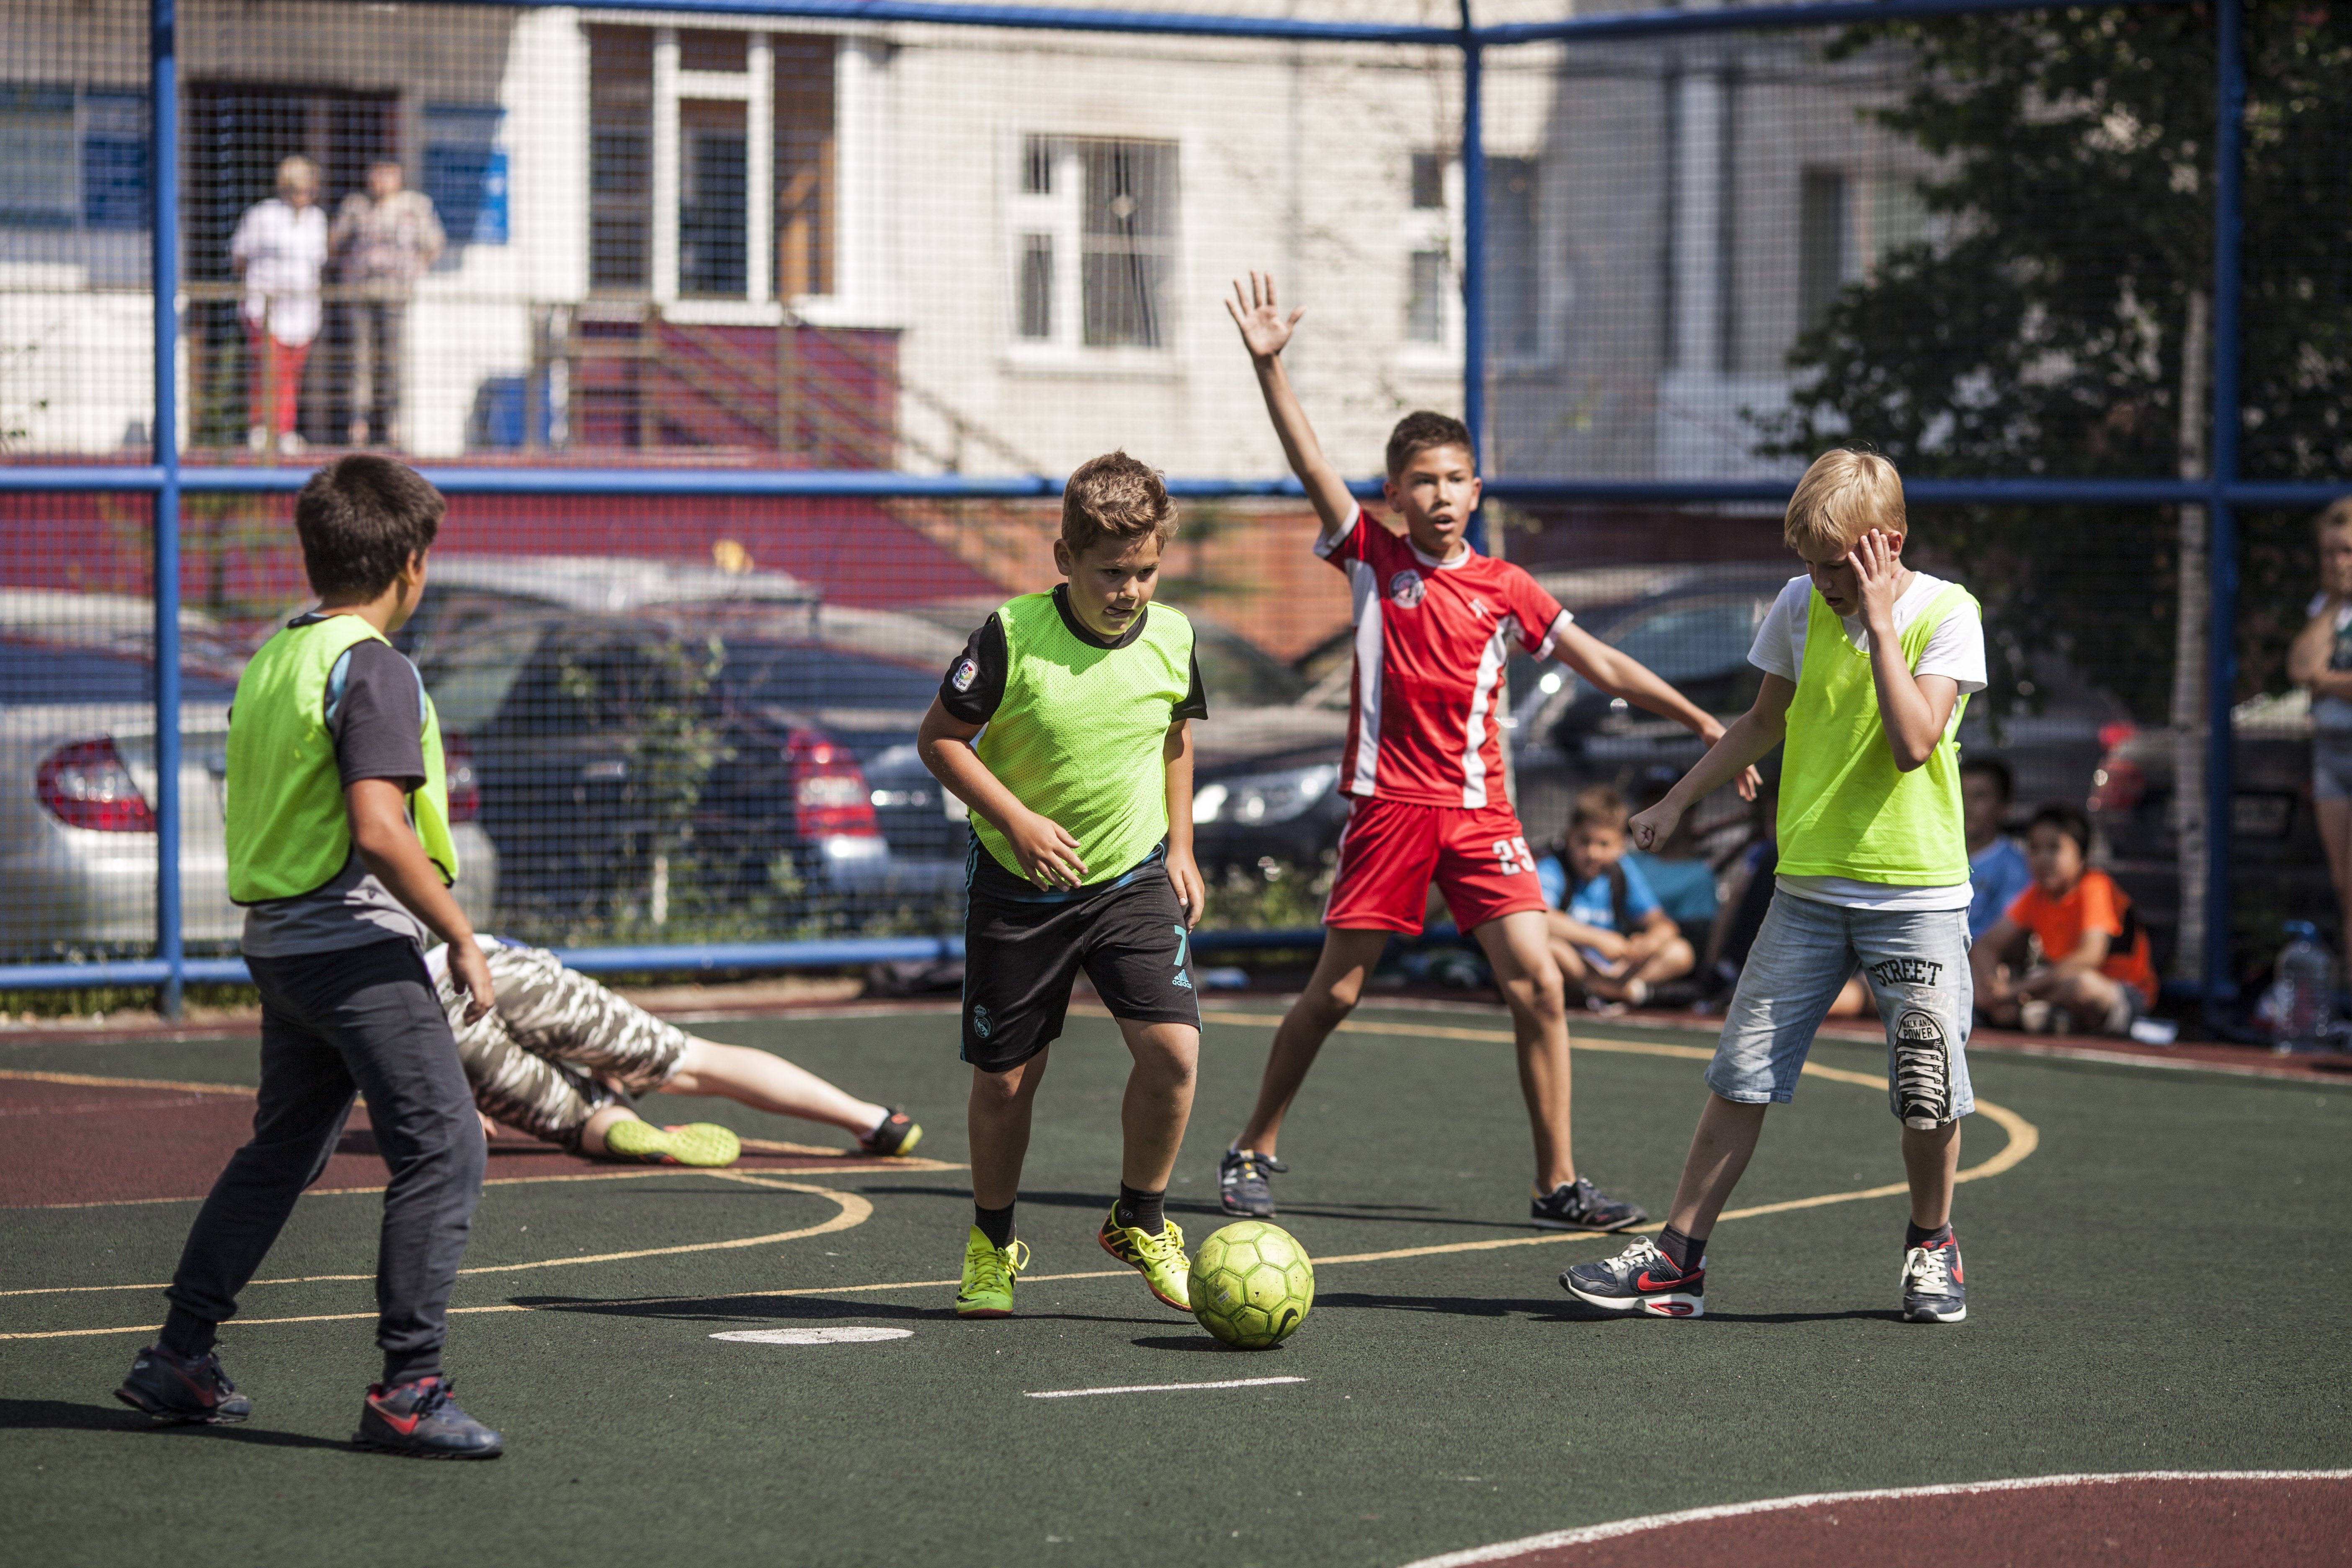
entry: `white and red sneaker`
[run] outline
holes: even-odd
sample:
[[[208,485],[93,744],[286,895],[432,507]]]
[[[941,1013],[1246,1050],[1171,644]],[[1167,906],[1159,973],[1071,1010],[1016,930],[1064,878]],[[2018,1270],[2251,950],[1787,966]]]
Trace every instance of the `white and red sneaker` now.
[[[1906,1251],[1902,1278],[1903,1296],[1902,1319],[1911,1322],[1951,1323],[1963,1321],[1967,1314],[1962,1260],[1955,1236],[1948,1229],[1938,1243],[1911,1247]]]
[[[1643,1237],[1612,1259],[1572,1267],[1559,1276],[1561,1287],[1586,1304],[1605,1310],[1675,1318],[1696,1318],[1704,1315],[1705,1258],[1686,1270],[1675,1264],[1649,1237]]]

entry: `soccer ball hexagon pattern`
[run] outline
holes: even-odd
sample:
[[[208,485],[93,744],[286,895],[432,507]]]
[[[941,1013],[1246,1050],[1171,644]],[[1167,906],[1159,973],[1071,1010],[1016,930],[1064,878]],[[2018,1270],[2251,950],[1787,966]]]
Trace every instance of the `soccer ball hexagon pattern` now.
[[[1310,1258],[1296,1239],[1279,1226],[1251,1219],[1226,1226],[1207,1238],[1194,1251],[1188,1281],[1193,1314],[1208,1331],[1226,1345],[1247,1350],[1269,1349],[1289,1336],[1304,1320],[1313,1300],[1314,1279]]]

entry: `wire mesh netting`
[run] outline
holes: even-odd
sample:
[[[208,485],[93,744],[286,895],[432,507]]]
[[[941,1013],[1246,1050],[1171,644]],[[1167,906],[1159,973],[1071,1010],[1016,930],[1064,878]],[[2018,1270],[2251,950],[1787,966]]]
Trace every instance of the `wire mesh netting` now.
[[[1345,809],[1332,762],[1346,721],[1349,599],[1321,563],[1221,300],[1233,278],[1269,269],[1307,314],[1286,360],[1328,451],[1368,479],[1401,413],[1465,401],[1464,55],[1438,40],[1178,37],[765,16],[256,1],[179,8],[177,442],[185,463],[267,483],[358,448],[512,483],[514,494],[453,489],[423,609],[399,638],[425,672],[457,752],[464,901],[486,929],[575,946],[952,931],[967,832],[911,744],[943,669],[995,603],[1054,583],[1055,479],[1120,446],[1187,484],[1163,595],[1202,626],[1209,700],[1196,818],[1227,921],[1306,925]],[[1593,627],[1727,714],[1754,689],[1747,641],[1790,571],[1773,502],[1694,501],[1673,487],[1786,483],[1823,447],[1865,440],[1916,479],[2167,479],[2205,472],[2212,330],[2214,35],[2205,9],[2148,5],[1486,48],[1481,104],[1486,468],[1519,499],[1488,510],[1495,539]],[[2014,807],[2085,801],[2174,973],[2194,973],[2205,595],[2195,509],[1914,506],[1917,560],[1984,600],[1992,668],[1966,742],[2014,771]],[[13,465],[146,463],[153,418],[144,5],[6,0],[0,11],[0,438]],[[0,922],[11,959],[147,951],[153,939],[151,500],[89,491],[0,495],[9,863],[23,889]],[[2329,83],[2348,46],[2336,11],[2257,7],[2249,19],[2244,472],[2282,480],[2342,478],[2352,125]],[[226,700],[245,657],[309,597],[285,494],[191,492],[183,508],[184,921],[192,951],[232,952],[218,803]],[[2309,717],[2279,693],[2317,566],[2304,514],[2250,514],[2240,694],[2251,699],[2234,822],[2243,957],[2258,964],[2286,913],[2336,920],[2308,780]],[[1528,827],[1554,838],[1577,787],[1654,784],[1696,749],[1555,669],[1513,668],[1507,706]],[[1445,28],[1454,10],[1338,0],[1290,19]],[[532,475],[655,469],[667,490],[532,496]],[[1699,849],[1727,869],[1765,832],[1764,818],[1720,805]],[[826,475],[826,496],[728,493],[730,481]],[[1596,480],[1650,488],[1603,499],[1543,493]]]

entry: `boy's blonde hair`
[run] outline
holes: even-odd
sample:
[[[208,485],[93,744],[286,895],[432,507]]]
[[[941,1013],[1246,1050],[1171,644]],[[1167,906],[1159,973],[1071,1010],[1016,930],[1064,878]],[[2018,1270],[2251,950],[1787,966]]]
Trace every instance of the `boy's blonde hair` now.
[[[1570,833],[1582,826],[1595,826],[1622,834],[1626,831],[1629,814],[1623,796],[1615,788],[1606,785],[1592,785],[1580,792],[1573,799],[1568,827]]]
[[[1800,480],[1784,516],[1784,539],[1790,548],[1809,562],[1841,559],[1858,539],[1874,528],[1900,537],[1908,534],[1900,478],[1892,462],[1876,453],[1838,448],[1817,458]]]
[[[1064,492],[1060,537],[1075,555],[1107,538],[1131,543],[1150,535],[1163,548],[1176,529],[1176,510],[1160,474],[1120,449],[1083,463],[1069,478]]]

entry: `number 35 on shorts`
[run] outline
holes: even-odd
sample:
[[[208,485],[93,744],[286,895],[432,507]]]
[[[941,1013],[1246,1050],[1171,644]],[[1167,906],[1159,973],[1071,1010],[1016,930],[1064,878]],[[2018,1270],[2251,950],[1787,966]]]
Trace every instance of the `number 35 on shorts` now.
[[[1500,873],[1506,877],[1534,873],[1535,862],[1526,838],[1522,836],[1509,838],[1498,838],[1493,842],[1493,852],[1498,862]]]

